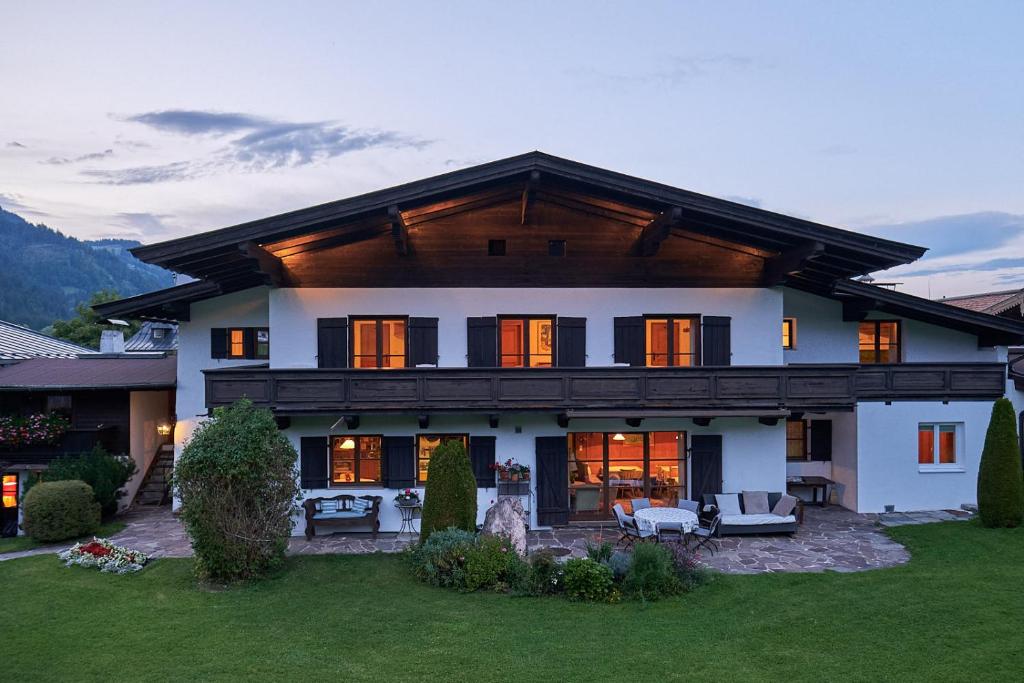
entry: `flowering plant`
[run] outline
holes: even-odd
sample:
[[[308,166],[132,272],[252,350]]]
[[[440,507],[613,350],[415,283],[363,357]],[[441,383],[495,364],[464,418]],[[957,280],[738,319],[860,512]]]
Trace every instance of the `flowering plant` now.
[[[395,496],[395,501],[401,505],[406,505],[418,503],[420,500],[418,492],[414,489],[406,488]]]
[[[52,444],[61,438],[70,426],[69,418],[58,412],[36,413],[25,416],[0,416],[0,445],[11,447],[17,447],[31,445]]]
[[[101,571],[122,574],[140,571],[150,558],[144,554],[112,543],[106,539],[95,538],[87,543],[78,543],[57,556],[68,566],[76,565],[86,567],[98,567]]]
[[[528,478],[530,470],[529,465],[519,464],[513,459],[508,459],[504,463],[496,462],[490,465],[490,469],[497,472],[502,479],[507,479],[509,475],[513,475],[524,478]]]

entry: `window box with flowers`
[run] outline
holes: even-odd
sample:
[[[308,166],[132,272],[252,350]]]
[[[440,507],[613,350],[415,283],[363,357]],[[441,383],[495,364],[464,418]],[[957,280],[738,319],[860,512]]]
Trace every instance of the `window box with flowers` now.
[[[530,479],[530,469],[528,465],[519,464],[514,459],[509,459],[502,463],[496,462],[490,466],[492,470],[496,471],[500,481],[511,481],[515,482],[521,480],[526,481]]]
[[[49,445],[57,443],[67,431],[70,425],[69,419],[63,414],[56,412],[36,413],[23,416],[0,416],[0,448],[13,449],[26,446]]]

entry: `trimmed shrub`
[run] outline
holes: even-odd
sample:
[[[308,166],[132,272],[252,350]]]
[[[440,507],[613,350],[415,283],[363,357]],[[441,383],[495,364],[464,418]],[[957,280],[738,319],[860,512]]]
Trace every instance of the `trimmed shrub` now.
[[[623,581],[623,589],[626,594],[643,600],[656,600],[666,596],[677,594],[682,590],[670,551],[660,544],[648,543],[637,543],[633,550],[632,564]]]
[[[564,572],[565,591],[570,600],[591,601],[613,601],[618,597],[614,586],[612,572],[609,568],[589,558],[572,558],[565,563]]]
[[[507,590],[513,577],[518,575],[520,565],[525,564],[515,551],[509,539],[501,536],[480,536],[465,556],[465,590],[469,592],[482,589]]]
[[[425,542],[434,531],[452,527],[472,532],[476,531],[477,503],[477,485],[465,448],[460,441],[447,441],[438,446],[430,457],[421,521],[421,542]]]
[[[979,514],[982,524],[987,527],[1018,527],[1024,517],[1024,481],[1013,407],[1009,399],[1001,398],[996,401],[993,407],[979,469],[977,492]]]
[[[433,532],[427,540],[409,551],[409,561],[416,577],[430,584],[442,587],[461,588],[466,584],[465,573],[466,557],[474,546],[477,537],[472,533],[456,527]]]
[[[614,551],[606,563],[612,571],[615,581],[620,582],[624,580],[632,564],[632,557],[628,552],[620,551]]]
[[[175,466],[173,483],[181,502],[181,518],[192,542],[197,570],[202,577],[220,581],[232,581],[257,577],[283,561],[300,491],[296,483],[297,453],[288,439],[279,431],[271,411],[253,407],[250,401],[242,400],[229,407],[216,409],[212,418],[196,430]]]
[[[91,487],[96,500],[100,505],[103,518],[108,518],[118,512],[118,500],[127,493],[122,489],[137,470],[135,462],[128,456],[112,455],[106,451],[102,445],[97,444],[91,452],[73,456],[65,456],[53,460],[41,477],[41,481],[59,481],[78,480],[83,481]]]
[[[23,528],[30,537],[41,542],[55,542],[79,537],[95,532],[100,525],[100,506],[94,498],[94,493],[89,485],[82,481],[69,480],[37,483],[24,496]]]

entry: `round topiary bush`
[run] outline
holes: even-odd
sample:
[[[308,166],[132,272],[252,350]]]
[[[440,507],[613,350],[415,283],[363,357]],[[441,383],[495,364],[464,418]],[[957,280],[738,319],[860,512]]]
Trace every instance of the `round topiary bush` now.
[[[1000,398],[994,404],[979,469],[977,492],[979,514],[982,524],[987,527],[1018,527],[1024,519],[1024,481],[1013,407],[1008,399]]]
[[[79,537],[95,532],[100,524],[100,505],[95,500],[92,488],[83,481],[73,480],[42,482],[32,487],[25,495],[23,503],[23,528],[30,537],[41,542],[55,542]]]
[[[130,457],[110,454],[98,443],[91,452],[64,456],[53,460],[42,476],[43,481],[79,480],[85,482],[92,488],[95,499],[101,504],[101,514],[103,518],[112,517],[118,510],[118,502],[125,494],[124,488],[129,479],[136,473],[136,465]]]
[[[465,448],[460,441],[447,441],[439,446],[430,457],[427,482],[425,490],[421,524],[421,542],[425,541],[434,531],[452,527],[472,532],[476,530],[477,506],[477,485]]]
[[[181,502],[181,518],[192,542],[197,570],[202,577],[220,581],[233,581],[256,577],[283,561],[300,491],[296,482],[297,453],[287,437],[280,433],[270,410],[253,408],[250,401],[242,400],[227,408],[216,409],[212,418],[196,430],[175,466],[173,484]]]

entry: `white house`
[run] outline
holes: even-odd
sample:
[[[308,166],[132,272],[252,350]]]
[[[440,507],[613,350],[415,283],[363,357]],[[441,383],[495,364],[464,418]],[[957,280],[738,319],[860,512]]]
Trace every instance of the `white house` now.
[[[499,494],[490,464],[511,459],[531,468],[529,485],[519,487],[535,528],[610,518],[612,504],[643,495],[659,506],[713,492],[802,489],[795,477],[825,477],[833,501],[860,512],[952,508],[974,501],[979,458],[992,402],[1007,393],[1006,347],[1024,341],[1024,324],[856,282],[850,278],[919,259],[926,249],[870,237],[705,196],[534,152],[377,192],[133,250],[139,258],[196,278],[195,282],[97,307],[104,316],[140,316],[179,323],[175,444],[179,450],[209,410],[245,396],[271,409],[300,454],[301,485],[307,498],[349,493],[383,495],[382,530],[397,530],[400,513],[390,504],[397,488],[422,488],[432,450],[446,438],[466,442],[480,488],[479,516]]]

